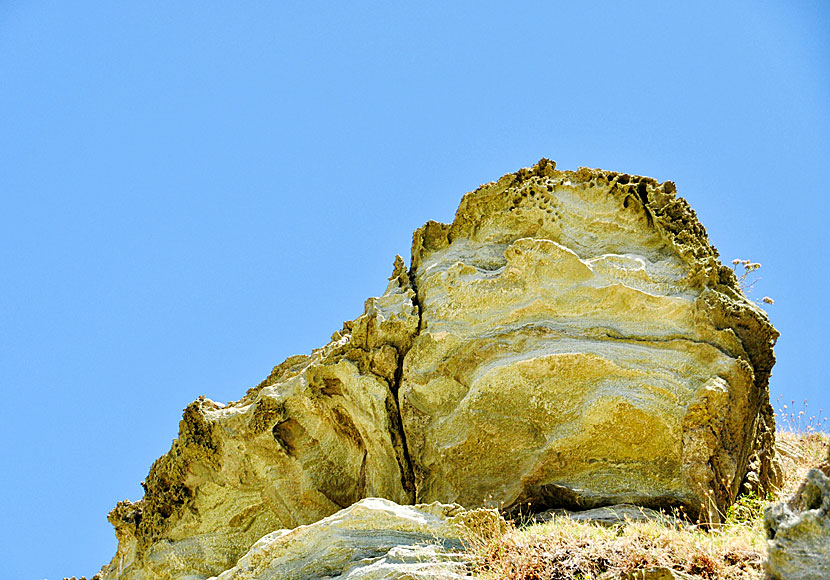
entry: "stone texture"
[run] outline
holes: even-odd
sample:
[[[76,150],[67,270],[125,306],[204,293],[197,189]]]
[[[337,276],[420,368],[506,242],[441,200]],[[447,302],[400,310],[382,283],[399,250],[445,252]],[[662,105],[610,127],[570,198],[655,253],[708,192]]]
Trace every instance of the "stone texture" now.
[[[692,209],[675,194],[673,183],[596,170],[559,171],[545,160],[465,195],[452,224],[430,222],[414,233],[410,272],[398,256],[385,295],[367,300],[363,315],[345,325],[323,349],[287,359],[239,401],[223,405],[203,397],[187,407],[171,450],[152,465],[140,502],[121,501],[109,515],[120,544],[114,558],[100,573],[105,580],[201,580],[231,570],[257,540],[276,530],[311,524],[368,497],[383,497],[401,504],[443,502],[516,508],[582,510],[623,503],[656,508],[683,507],[689,514],[715,521],[742,487],[763,493],[778,479],[768,384],[777,333],[762,310],[744,297],[731,270],[720,263]],[[391,546],[371,564],[381,571],[395,560],[411,564],[409,548]],[[369,574],[366,567],[337,574]]]
[[[691,524],[675,517],[659,511],[629,504],[619,504],[575,512],[562,509],[555,509],[542,512],[531,517],[530,521],[537,523],[545,522],[557,518],[565,517],[578,522],[591,523],[606,527],[611,527],[632,522],[638,522],[653,521],[672,528],[686,527],[691,528]]]
[[[372,498],[363,500],[314,524],[273,532],[260,539],[235,566],[219,575],[215,580],[312,580],[327,578],[343,580],[444,579],[468,578],[466,557],[461,541],[465,528],[471,525],[497,525],[503,522],[493,509],[466,513],[460,506],[435,503],[427,505],[401,506],[387,500]]]
[[[774,482],[772,410],[768,402],[768,380],[777,333],[762,310],[742,296],[732,270],[722,265],[689,204],[676,196],[673,183],[596,170],[556,171],[552,162],[546,160],[465,195],[452,224],[430,222],[414,233],[411,273],[421,310],[421,330],[405,360],[400,395],[402,419],[415,474],[417,501],[451,501],[474,507],[494,500],[508,507],[530,502],[537,507],[591,508],[620,502],[655,507],[683,506],[691,515],[717,521],[745,481],[760,489]]]
[[[414,294],[400,257],[385,295],[367,300],[364,314],[335,334],[330,344],[308,356],[292,357],[274,369],[269,378],[237,402],[222,406],[203,397],[186,408],[178,437],[169,453],[155,462],[144,485],[145,497],[137,503],[121,502],[110,515],[120,544],[114,559],[102,570],[104,579],[131,579],[204,578],[228,569],[259,538],[274,530],[314,522],[369,496],[383,496],[403,504],[414,502],[414,489],[393,389],[402,355],[408,349],[418,325],[418,312],[412,301]]]
[[[792,499],[786,503],[780,503],[768,508],[765,514],[765,524],[769,541],[769,552],[766,567],[769,578],[776,580],[803,580],[823,578],[830,578],[830,451],[827,461],[817,469],[810,470],[805,481]]]

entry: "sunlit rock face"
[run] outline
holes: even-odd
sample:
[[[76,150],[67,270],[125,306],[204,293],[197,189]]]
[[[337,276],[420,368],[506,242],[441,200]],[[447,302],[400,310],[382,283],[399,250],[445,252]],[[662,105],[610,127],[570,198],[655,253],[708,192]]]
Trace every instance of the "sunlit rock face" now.
[[[682,506],[692,514],[715,520],[737,494],[750,464],[756,471],[750,479],[763,488],[776,477],[767,450],[772,437],[767,385],[776,333],[763,312],[741,295],[732,271],[722,265],[691,208],[674,194],[674,184],[598,170],[558,171],[545,159],[532,169],[508,175],[465,196],[451,225],[430,222],[414,234],[412,275],[421,311],[420,332],[406,358],[399,396],[403,425],[414,470],[417,501],[453,501],[469,506],[493,503],[510,507],[529,502],[538,507],[590,508],[622,502],[657,507]]]
[[[239,401],[224,406],[203,398],[186,408],[179,435],[170,452],[155,462],[147,479],[144,498],[137,503],[121,502],[110,515],[119,540],[118,553],[102,572],[104,578],[139,579],[205,578],[231,568],[256,540],[274,530],[312,523],[369,496],[381,496],[403,504],[414,503],[414,489],[392,386],[418,325],[418,312],[412,301],[414,294],[400,258],[385,295],[367,300],[365,314],[335,333],[330,344],[308,356],[292,357],[274,369],[269,378]]]
[[[187,407],[171,450],[152,465],[140,502],[121,501],[109,515],[119,541],[117,553],[98,577],[108,580],[200,580],[229,571],[223,578],[248,578],[243,557],[260,538],[272,538],[250,553],[278,553],[289,544],[273,535],[275,530],[300,529],[372,496],[403,504],[442,502],[477,506],[584,509],[624,503],[663,508],[682,506],[690,516],[717,521],[742,486],[764,493],[777,479],[768,382],[777,334],[764,313],[744,297],[731,270],[720,263],[692,209],[675,195],[673,183],[596,170],[557,171],[548,159],[466,194],[451,225],[430,222],[415,232],[410,271],[398,257],[386,293],[366,301],[364,314],[334,333],[331,343],[309,355],[290,357],[236,403],[220,404],[203,397]],[[377,555],[374,569],[341,568],[341,577],[381,577],[408,548]],[[335,537],[355,539],[341,554],[361,554],[360,541],[350,532]]]

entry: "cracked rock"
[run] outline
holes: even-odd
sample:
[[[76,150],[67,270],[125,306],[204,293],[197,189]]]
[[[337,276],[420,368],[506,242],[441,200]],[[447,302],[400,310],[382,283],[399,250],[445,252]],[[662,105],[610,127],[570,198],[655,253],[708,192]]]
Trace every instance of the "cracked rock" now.
[[[682,507],[693,517],[716,522],[745,483],[764,490],[777,479],[773,455],[772,411],[768,401],[768,375],[774,361],[772,347],[778,335],[763,311],[742,295],[732,270],[721,264],[693,210],[675,194],[673,183],[599,170],[558,171],[544,159],[537,166],[507,175],[464,196],[452,224],[430,222],[414,233],[412,275],[422,313],[421,329],[405,359],[400,394],[401,415],[414,471],[417,501],[452,501],[466,505],[531,506],[530,510],[558,507],[579,510],[624,503],[656,508]]]
[[[263,549],[260,538],[285,546],[277,530],[299,530],[348,509],[365,498],[378,497],[400,504],[458,503],[468,508],[492,506],[525,512],[561,508],[578,511],[619,504],[668,509],[677,507],[705,522],[716,521],[743,488],[763,494],[781,478],[775,457],[773,416],[767,391],[777,333],[762,310],[744,296],[731,269],[721,264],[693,210],[669,182],[599,170],[559,171],[545,158],[536,165],[505,176],[464,196],[452,224],[429,222],[414,233],[410,271],[398,256],[385,294],[365,301],[364,313],[335,332],[330,343],[308,355],[291,356],[238,401],[223,405],[202,397],[185,409],[177,440],[151,467],[140,502],[121,501],[109,515],[118,535],[118,552],[99,574],[103,580],[203,580],[212,576],[244,578],[239,558]],[[379,576],[365,567],[331,569],[342,578],[382,578],[387,565],[411,561],[409,543],[371,557]]]

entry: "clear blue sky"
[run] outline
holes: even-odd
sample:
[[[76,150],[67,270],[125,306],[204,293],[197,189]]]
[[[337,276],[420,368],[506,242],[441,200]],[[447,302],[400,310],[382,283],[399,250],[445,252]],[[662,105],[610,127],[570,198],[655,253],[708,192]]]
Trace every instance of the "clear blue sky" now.
[[[547,156],[570,170],[583,165],[671,179],[696,210],[725,259],[744,256],[763,263],[755,295],[775,298],[769,314],[780,331],[772,393],[830,410],[826,380],[828,305],[827,223],[830,207],[830,11],[825,1],[643,3],[461,2],[245,2],[221,4],[198,2],[38,2],[0,1],[0,371],[3,459],[0,540],[4,577],[30,579],[91,575],[115,553],[115,537],[105,515],[120,498],[140,499],[140,484],[153,460],[168,450],[184,405],[202,394],[221,401],[238,398],[288,355],[309,352],[362,310],[363,299],[383,291],[396,253],[409,257],[411,231],[429,219],[450,221],[463,192]]]

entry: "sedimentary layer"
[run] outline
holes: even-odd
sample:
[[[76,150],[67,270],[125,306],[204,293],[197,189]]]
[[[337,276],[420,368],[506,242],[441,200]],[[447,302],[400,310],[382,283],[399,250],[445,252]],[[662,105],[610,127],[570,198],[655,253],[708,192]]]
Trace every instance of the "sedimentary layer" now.
[[[275,530],[313,523],[366,497],[384,497],[403,504],[414,502],[414,487],[393,389],[403,356],[417,331],[418,316],[407,274],[399,257],[385,295],[367,300],[364,314],[335,333],[330,344],[308,356],[292,357],[276,367],[268,378],[238,401],[222,405],[201,397],[187,408],[171,451],[154,463],[144,484],[145,497],[137,503],[123,501],[109,514],[119,541],[117,554],[102,572],[104,579],[206,578],[232,567],[256,540]]]
[[[737,494],[751,465],[755,484],[765,487],[775,476],[767,449],[772,436],[767,384],[777,334],[764,313],[741,293],[732,270],[721,264],[694,212],[676,193],[672,183],[599,170],[558,171],[544,159],[533,168],[505,176],[464,196],[453,224],[429,223],[414,233],[412,276],[421,310],[420,332],[406,358],[400,395],[402,419],[415,474],[417,501],[442,500],[477,506],[492,500],[510,507],[523,503],[581,509],[622,502],[657,507],[677,506],[715,520]]]
[[[452,224],[430,222],[414,233],[410,271],[399,256],[384,296],[367,300],[363,315],[345,324],[324,348],[286,360],[239,401],[221,404],[202,397],[187,407],[171,450],[152,465],[140,502],[121,501],[110,514],[119,541],[118,552],[100,574],[107,580],[203,579],[234,569],[259,538],[277,539],[273,531],[310,525],[370,496],[403,504],[443,502],[479,507],[581,510],[623,503],[649,507],[681,507],[691,516],[716,521],[743,486],[762,492],[776,483],[772,414],[767,395],[776,333],[763,311],[744,296],[731,269],[722,265],[695,214],[670,183],[599,170],[559,171],[546,159],[465,195]]]

